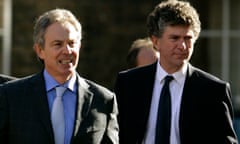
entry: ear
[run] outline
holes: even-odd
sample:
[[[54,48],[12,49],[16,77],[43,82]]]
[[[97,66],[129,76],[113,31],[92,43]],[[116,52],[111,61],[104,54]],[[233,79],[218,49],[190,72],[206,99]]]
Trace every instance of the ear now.
[[[150,37],[150,38],[153,44],[154,49],[158,51],[158,44],[159,42],[158,37],[157,37],[153,35]]]
[[[34,48],[35,52],[40,59],[44,59],[44,49],[38,44],[34,44]]]

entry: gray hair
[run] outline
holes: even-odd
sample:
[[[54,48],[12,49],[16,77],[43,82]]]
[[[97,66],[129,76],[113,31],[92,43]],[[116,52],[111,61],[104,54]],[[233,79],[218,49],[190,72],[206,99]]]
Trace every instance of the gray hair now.
[[[36,21],[34,28],[34,31],[33,36],[34,44],[39,44],[43,49],[44,47],[45,41],[44,37],[47,27],[56,22],[63,24],[67,22],[71,24],[75,27],[76,31],[80,32],[79,33],[79,37],[81,41],[82,35],[82,28],[80,23],[76,17],[68,10],[64,9],[60,9],[58,8],[56,9],[51,10],[47,12],[46,12],[40,16],[39,17]]]

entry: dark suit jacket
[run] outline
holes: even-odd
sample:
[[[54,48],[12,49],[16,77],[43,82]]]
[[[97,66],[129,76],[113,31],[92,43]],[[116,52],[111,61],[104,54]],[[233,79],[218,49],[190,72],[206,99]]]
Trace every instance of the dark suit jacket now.
[[[16,78],[11,76],[0,74],[0,84],[4,83],[8,81],[18,79]]]
[[[13,82],[0,86],[0,144],[54,144],[53,131],[50,118],[50,114],[43,75],[44,74],[41,73]],[[118,129],[117,116],[118,110],[115,95],[107,89],[92,82],[84,79],[84,82],[80,82],[78,77],[78,84],[81,83],[78,87],[78,98],[76,112],[75,128],[71,144],[118,144]]]
[[[224,82],[213,76],[193,67],[189,63],[188,67],[186,79],[183,91],[180,112],[179,124],[181,144],[228,144],[237,143],[236,136],[232,125],[233,111],[232,107],[230,87],[228,83]],[[142,141],[146,131],[146,127],[149,115],[151,101],[156,70],[156,63],[145,67],[124,71],[119,73],[116,81],[115,90],[119,107],[119,119],[120,131],[119,135],[121,144],[140,144]]]

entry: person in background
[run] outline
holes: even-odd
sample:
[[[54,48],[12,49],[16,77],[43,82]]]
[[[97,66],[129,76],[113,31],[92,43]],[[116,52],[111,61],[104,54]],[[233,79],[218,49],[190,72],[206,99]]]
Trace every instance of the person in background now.
[[[119,72],[117,76],[114,90],[117,97],[119,109],[119,123],[120,131],[119,136],[121,144],[161,144],[156,141],[164,140],[163,144],[238,144],[236,133],[233,128],[233,118],[234,114],[232,105],[230,84],[190,64],[189,62],[194,50],[194,45],[199,36],[201,29],[201,25],[197,11],[189,2],[183,1],[163,1],[157,5],[152,12],[148,15],[147,24],[148,34],[152,41],[154,46],[160,52],[160,57],[158,61],[151,65],[136,69],[132,69]],[[161,94],[163,89],[166,94]],[[164,121],[164,117],[169,119]],[[166,98],[170,96],[170,100]],[[167,114],[164,116],[160,115]]]
[[[2,84],[9,81],[17,79],[16,77],[11,76],[3,74],[0,74],[0,84]]]
[[[76,70],[79,58],[79,53],[81,46],[82,32],[82,28],[80,23],[77,19],[69,10],[57,8],[46,12],[39,16],[34,27],[34,49],[37,56],[44,66],[43,70],[38,73],[25,77],[13,82],[0,86],[0,143],[3,144],[89,144],[119,144],[118,131],[119,131],[117,119],[118,111],[115,94],[106,88],[95,83],[80,76]]]
[[[134,40],[128,52],[127,59],[128,68],[132,68],[139,67],[151,64],[155,62],[159,57],[159,53],[154,48],[151,40],[147,37],[145,38],[141,38]]]

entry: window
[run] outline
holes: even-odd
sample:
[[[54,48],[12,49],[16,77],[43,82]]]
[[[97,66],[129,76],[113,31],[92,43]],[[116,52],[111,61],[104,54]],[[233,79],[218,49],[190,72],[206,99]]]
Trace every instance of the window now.
[[[0,15],[1,13],[0,20],[0,30],[1,46],[1,51],[2,65],[2,73],[10,75],[11,59],[11,23],[12,16],[11,9],[12,1],[10,0],[0,0],[0,11],[1,9]]]

